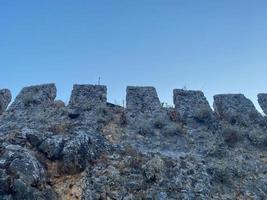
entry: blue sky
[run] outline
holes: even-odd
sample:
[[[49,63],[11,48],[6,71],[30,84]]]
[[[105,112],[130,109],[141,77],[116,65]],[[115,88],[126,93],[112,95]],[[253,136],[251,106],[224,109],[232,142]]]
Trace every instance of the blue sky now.
[[[6,87],[12,90],[13,95],[17,94],[22,87],[30,85],[53,82],[58,86],[58,98],[67,101],[74,83],[97,83],[98,77],[101,77],[101,83],[108,86],[108,98],[110,102],[121,102],[125,95],[126,85],[151,85],[156,87],[162,101],[172,103],[172,89],[177,88],[198,89],[203,90],[211,103],[213,95],[219,93],[243,93],[255,102],[257,93],[267,91],[267,0],[259,0],[161,0],[66,0],[62,1],[48,0],[39,1],[33,0],[1,0],[0,5],[0,88]]]

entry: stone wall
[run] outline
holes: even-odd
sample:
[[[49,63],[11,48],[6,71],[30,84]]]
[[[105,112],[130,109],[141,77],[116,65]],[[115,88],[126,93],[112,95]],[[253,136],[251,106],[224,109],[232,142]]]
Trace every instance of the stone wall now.
[[[173,94],[173,99],[176,111],[183,118],[193,118],[203,114],[215,114],[220,117],[220,118],[230,122],[239,121],[253,121],[262,117],[251,101],[242,94],[219,94],[214,96],[214,104],[213,102],[214,112],[210,107],[208,102],[202,91],[185,90],[179,89],[174,89]],[[80,85],[74,84],[68,107],[83,110],[89,110],[98,107],[106,106],[107,102],[107,87],[102,85],[92,85],[88,84],[84,85]],[[55,101],[57,90],[55,84],[44,84],[42,85],[31,86],[23,88],[9,108],[9,110],[26,109],[30,106],[47,106]],[[153,87],[146,87],[128,86],[126,92],[126,110],[130,112],[148,112],[159,111],[162,107],[155,88]],[[6,109],[11,100],[11,92],[7,89],[2,89],[0,92],[0,114],[2,114]],[[258,95],[258,100],[261,107],[265,114],[267,114],[267,94],[262,93]]]
[[[11,100],[12,96],[11,97],[11,92],[7,89],[4,89],[0,90],[0,114],[2,114],[6,109]]]
[[[213,103],[215,113],[219,115],[222,118],[232,123],[237,123],[235,122],[244,123],[258,121],[261,117],[260,113],[258,112],[252,102],[242,94],[222,94],[218,95],[215,95],[214,98],[214,105]]]
[[[89,110],[97,106],[97,107],[101,106],[105,106],[107,101],[107,90],[106,86],[100,85],[92,85],[88,84],[84,85],[79,85],[75,84],[73,87],[72,93],[70,98],[69,105],[67,105],[71,108],[79,108],[84,110],[89,109]]]
[[[175,109],[179,114],[182,118],[191,118],[200,117],[200,115],[208,115],[212,113],[212,109],[211,109],[207,100],[202,91],[185,90],[179,89],[174,89],[173,92],[173,99],[175,107]]]
[[[43,84],[41,85],[31,86],[23,88],[9,108],[11,110],[22,109],[26,109],[30,106],[46,106],[54,102],[55,98],[56,98],[57,90],[55,84]]]
[[[261,93],[257,95],[259,104],[264,113],[267,114],[267,94],[265,93]]]
[[[142,87],[132,86],[128,86],[126,92],[126,106],[127,110],[132,111],[140,111],[142,112],[151,111],[157,110],[161,107],[159,99],[155,88],[153,87]]]

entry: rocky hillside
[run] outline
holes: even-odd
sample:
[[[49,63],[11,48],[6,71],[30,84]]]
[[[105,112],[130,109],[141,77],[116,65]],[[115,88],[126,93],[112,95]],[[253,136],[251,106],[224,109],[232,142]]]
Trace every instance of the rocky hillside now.
[[[210,107],[202,91],[189,91],[176,89],[173,91],[175,108],[162,108],[154,87],[127,87],[126,108],[121,107],[107,102],[107,90],[105,86],[95,85],[74,85],[69,104],[65,105],[62,101],[56,100],[56,88],[54,84],[25,87],[8,108],[11,98],[11,92],[6,89],[0,90],[0,200],[54,200],[58,199],[69,200],[172,200],[181,199],[192,200],[201,199],[205,200],[214,199],[267,199],[267,120],[255,108],[251,101],[241,94],[214,95],[214,112]],[[267,113],[267,94],[259,94],[258,98],[263,111]]]

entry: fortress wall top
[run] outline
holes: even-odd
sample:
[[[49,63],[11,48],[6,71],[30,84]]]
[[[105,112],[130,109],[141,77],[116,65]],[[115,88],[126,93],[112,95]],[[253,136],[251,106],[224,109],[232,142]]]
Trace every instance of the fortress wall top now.
[[[258,99],[258,102],[261,108],[266,115],[267,115],[267,94],[265,93],[261,93],[257,95]]]
[[[153,87],[141,87],[133,86],[129,86],[127,87],[126,96],[126,106],[127,110],[136,111],[140,111],[142,112],[147,111],[151,111],[160,109],[161,105],[155,88]]]
[[[9,109],[11,110],[24,108],[25,106],[32,105],[46,105],[50,104],[55,100],[57,91],[55,84],[43,84],[41,85],[31,86],[23,88],[19,94],[11,105]]]
[[[8,105],[11,101],[12,97],[10,90],[6,89],[1,89],[0,92],[0,115],[5,111]]]
[[[259,112],[256,109],[253,103],[247,98],[242,94],[221,94],[219,95],[215,95],[214,98],[214,102],[213,107],[214,105],[214,111],[222,118],[230,122],[234,122],[236,121],[241,122],[254,121],[255,119],[259,119],[261,116]]]
[[[211,109],[207,100],[202,91],[185,90],[181,89],[174,89],[173,92],[173,100],[175,107],[176,111],[179,113],[182,118],[188,118],[195,117],[199,115],[204,112],[208,114],[212,114],[212,109]]]
[[[242,94],[220,94],[214,96],[214,102],[213,104],[215,113],[222,118],[228,121],[236,120],[247,121],[255,118],[259,119],[261,116],[251,101]],[[105,106],[107,102],[107,87],[102,85],[89,85],[91,84],[80,85],[74,84],[68,107],[71,108],[85,109],[90,109],[94,107]],[[175,89],[173,91],[173,99],[176,111],[184,118],[190,117],[194,117],[203,111],[210,113],[213,113],[202,91]],[[55,84],[43,84],[23,88],[9,108],[9,110],[21,109],[25,109],[30,105],[36,106],[41,105],[49,105],[55,101],[57,90]],[[143,112],[160,110],[161,104],[155,88],[153,87],[147,87],[127,86],[126,103],[126,107],[129,112]],[[9,90],[5,89],[0,90],[0,114],[4,112],[11,100],[11,94]],[[258,100],[261,107],[265,114],[267,114],[267,94],[261,93],[258,96]]]
[[[67,105],[71,108],[90,109],[96,106],[102,106],[106,105],[107,99],[107,87],[102,85],[92,85],[88,84],[84,85],[77,85],[76,83],[73,87],[72,93],[70,98],[69,105]]]

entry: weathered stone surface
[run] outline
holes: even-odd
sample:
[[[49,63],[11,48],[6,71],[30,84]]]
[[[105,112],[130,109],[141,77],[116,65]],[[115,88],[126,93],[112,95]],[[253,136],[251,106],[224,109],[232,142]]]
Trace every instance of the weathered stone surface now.
[[[222,94],[218,95],[214,95],[214,109],[217,114],[222,118],[232,123],[236,123],[236,122],[245,124],[249,122],[256,121],[261,117],[252,102],[248,99],[242,94]]]
[[[267,94],[265,93],[261,93],[257,95],[258,99],[258,102],[261,108],[266,115],[267,113]]]
[[[107,90],[106,86],[100,85],[79,85],[75,84],[73,87],[73,88],[68,107],[76,109],[75,108],[86,110],[89,110],[94,108],[97,107],[105,106],[107,101]]]
[[[156,90],[154,87],[141,87],[133,86],[129,86],[127,87],[126,96],[126,106],[129,111],[140,111],[138,112],[152,111],[160,109],[161,106],[160,103]]]
[[[209,117],[212,113],[212,111],[207,100],[202,91],[185,90],[181,89],[174,89],[173,92],[173,99],[176,111],[179,113],[182,118],[191,118],[193,117],[198,118]]]
[[[188,96],[178,95],[177,105],[181,107],[185,117],[192,116],[193,120],[181,120],[176,108],[161,108],[154,88],[150,90],[151,94],[142,88],[140,93],[134,89],[132,96],[134,98],[133,109],[129,110],[105,102],[101,103],[96,103],[92,111],[83,110],[83,100],[88,101],[86,96],[73,107],[66,106],[61,102],[50,100],[45,104],[36,102],[30,103],[17,112],[12,109],[0,116],[0,199],[7,200],[30,200],[79,199],[83,200],[108,199],[118,199],[122,200],[139,199],[171,200],[180,199],[203,199],[207,200],[228,199],[267,199],[267,180],[266,175],[267,167],[266,162],[267,138],[266,133],[267,121],[263,119],[260,124],[250,120],[255,118],[254,111],[247,113],[253,106],[251,102],[244,106],[244,97],[234,97],[224,100],[216,101],[216,105],[220,105],[218,110],[223,113],[223,117],[219,117],[212,114],[212,118],[204,123],[200,123],[194,119],[202,119],[210,110],[198,113],[198,109],[207,105],[203,94],[199,94],[195,91]],[[244,123],[244,116],[250,123],[245,126],[239,123],[230,124],[225,119]]]
[[[14,145],[9,145],[7,146],[6,147],[6,151],[3,157],[7,159],[9,164],[8,171],[16,175],[24,182],[27,184],[31,185],[35,185],[40,183],[44,181],[44,170],[42,166],[36,158],[32,155],[30,153],[27,149],[20,147],[22,146]]]
[[[51,137],[46,139],[42,142],[38,148],[40,150],[45,154],[47,158],[52,159],[56,159],[60,158],[62,150],[63,150],[64,144],[64,140],[62,135],[55,135]]]
[[[11,180],[10,176],[6,173],[6,170],[2,169],[0,169],[0,187],[1,185],[0,190],[0,195],[9,193],[10,189],[10,184]]]
[[[12,96],[10,90],[6,89],[2,89],[1,91],[0,89],[0,114],[2,114],[6,109],[12,98]]]
[[[13,110],[26,108],[30,106],[41,105],[49,105],[53,102],[56,97],[56,92],[57,92],[55,84],[42,84],[44,85],[39,85],[26,87],[22,89],[18,96],[16,97],[14,102],[11,105],[9,110]]]
[[[27,200],[38,199],[56,199],[56,195],[50,187],[45,185],[46,184],[45,171],[41,164],[29,150],[18,145],[5,145],[0,148],[4,148],[0,153],[0,161],[2,164],[0,168],[0,199],[11,199],[18,200],[23,199]],[[6,168],[2,170],[1,168]]]
[[[31,143],[30,144],[34,146],[34,147],[38,147],[44,140],[50,136],[51,136],[52,133],[47,133],[46,131],[46,133],[30,129],[24,129],[23,131],[25,132],[27,140]]]
[[[86,165],[91,159],[95,159],[101,152],[107,151],[107,146],[103,137],[97,133],[89,132],[86,133],[82,131],[78,131],[80,132],[74,134],[66,143],[64,146],[62,153],[63,161],[63,171],[67,174],[73,174],[78,173],[86,169]]]
[[[144,174],[147,180],[147,181],[152,182],[157,182],[161,181],[162,175],[164,168],[164,161],[159,157],[155,157],[150,160],[143,166],[142,167],[144,171]]]

